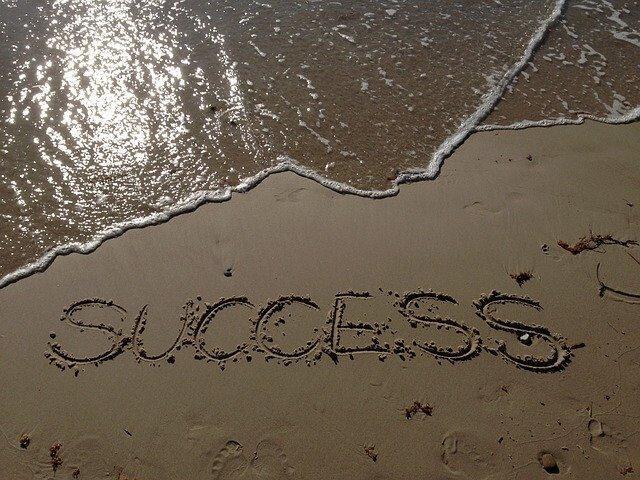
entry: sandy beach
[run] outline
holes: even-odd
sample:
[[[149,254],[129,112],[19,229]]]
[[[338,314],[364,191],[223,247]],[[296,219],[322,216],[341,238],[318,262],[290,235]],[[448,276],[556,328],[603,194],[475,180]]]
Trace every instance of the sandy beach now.
[[[634,242],[640,240],[640,124],[610,126],[591,122],[582,125],[475,134],[447,160],[436,180],[401,186],[398,196],[376,200],[338,193],[291,173],[272,175],[253,190],[222,203],[212,203],[160,225],[126,232],[89,254],[58,257],[48,269],[0,289],[0,477],[13,480],[60,478],[139,480],[190,479],[596,479],[635,478],[640,470],[640,247]]]

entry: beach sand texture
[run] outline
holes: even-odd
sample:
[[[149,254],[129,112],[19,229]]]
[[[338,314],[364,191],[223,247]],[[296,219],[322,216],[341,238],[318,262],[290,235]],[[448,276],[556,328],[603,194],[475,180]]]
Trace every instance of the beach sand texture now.
[[[596,479],[635,478],[640,470],[640,248],[633,242],[640,239],[640,124],[614,126],[589,123],[582,125],[475,134],[448,160],[436,181],[404,185],[396,197],[378,200],[339,194],[289,172],[272,176],[252,191],[153,227],[129,231],[87,255],[73,254],[57,258],[49,269],[0,289],[0,477],[14,480],[54,478],[163,480],[168,479]]]

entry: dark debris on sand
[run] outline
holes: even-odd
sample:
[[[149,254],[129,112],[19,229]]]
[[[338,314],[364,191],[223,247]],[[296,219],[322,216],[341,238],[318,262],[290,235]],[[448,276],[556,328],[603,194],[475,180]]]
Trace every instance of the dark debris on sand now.
[[[411,419],[415,415],[419,413],[423,413],[427,416],[432,416],[433,411],[433,407],[428,404],[424,404],[418,401],[414,401],[412,405],[405,407],[405,415],[407,419]]]
[[[63,461],[59,454],[60,453],[61,445],[60,443],[55,443],[50,447],[49,451],[51,459],[50,463],[54,472],[55,473],[61,465],[62,465]]]
[[[533,278],[533,275],[531,271],[522,271],[524,272],[513,273],[509,274],[510,277],[515,280],[517,284],[521,287],[525,283],[529,281]]]
[[[19,444],[22,449],[27,449],[29,446],[31,442],[31,438],[27,434],[23,434],[20,438],[19,440]]]
[[[365,453],[374,463],[377,462],[378,457],[378,453],[375,450],[375,445],[364,446],[364,451]]]
[[[576,243],[572,244],[562,240],[558,240],[557,244],[562,248],[574,255],[576,255],[584,251],[590,251],[598,249],[601,245],[618,245],[626,247],[633,246],[637,246],[638,242],[634,240],[622,240],[614,238],[612,235],[598,235],[592,232],[587,236],[580,238]]]

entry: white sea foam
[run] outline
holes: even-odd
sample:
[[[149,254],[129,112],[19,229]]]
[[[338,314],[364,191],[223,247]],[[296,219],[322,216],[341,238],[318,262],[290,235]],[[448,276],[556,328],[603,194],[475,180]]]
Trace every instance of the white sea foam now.
[[[587,114],[580,114],[573,118],[559,117],[559,118],[539,120],[524,120],[505,125],[499,124],[485,124],[477,126],[475,130],[480,131],[509,130],[517,130],[536,127],[547,127],[563,125],[578,125],[583,124],[586,120],[590,120],[614,125],[621,124],[625,124],[640,120],[640,107],[637,107],[624,114],[611,115],[603,117]]]

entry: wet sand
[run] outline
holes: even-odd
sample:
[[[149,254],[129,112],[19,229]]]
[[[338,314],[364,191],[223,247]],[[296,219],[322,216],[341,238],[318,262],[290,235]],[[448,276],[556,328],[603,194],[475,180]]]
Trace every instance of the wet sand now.
[[[437,180],[403,186],[398,196],[379,200],[342,195],[288,172],[270,177],[253,190],[224,203],[210,204],[158,226],[129,231],[87,255],[60,256],[47,271],[0,289],[0,473],[3,478],[153,479],[216,478],[457,479],[634,478],[640,470],[639,378],[640,248],[629,241],[640,240],[640,123],[617,126],[590,124],[473,135],[446,163]],[[580,253],[569,252],[581,238],[593,234]]]

